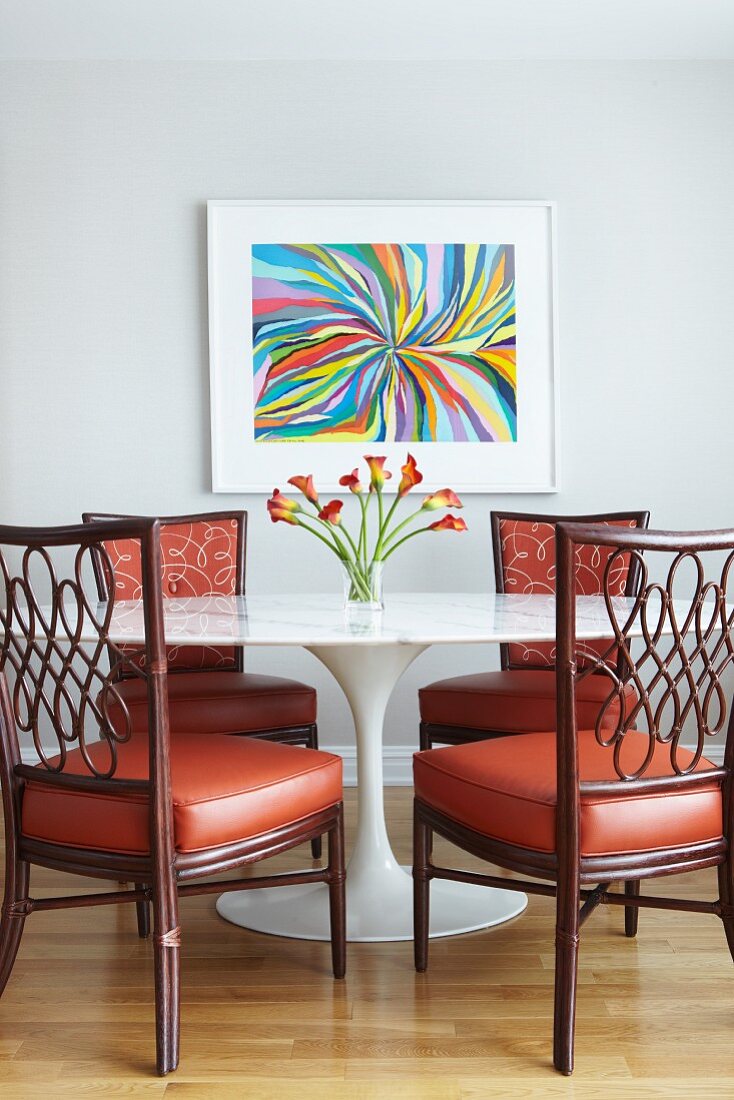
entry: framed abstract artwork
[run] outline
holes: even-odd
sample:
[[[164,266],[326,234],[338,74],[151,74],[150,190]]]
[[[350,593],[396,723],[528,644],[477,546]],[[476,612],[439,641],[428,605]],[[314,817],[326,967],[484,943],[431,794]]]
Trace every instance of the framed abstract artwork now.
[[[558,375],[554,205],[549,202],[209,201],[208,239],[213,489],[220,492],[271,492],[295,473],[314,474],[321,491],[336,491],[338,476],[358,465],[364,454],[386,454],[396,471],[409,451],[419,463],[428,492],[450,485],[458,492],[552,492],[558,489]]]

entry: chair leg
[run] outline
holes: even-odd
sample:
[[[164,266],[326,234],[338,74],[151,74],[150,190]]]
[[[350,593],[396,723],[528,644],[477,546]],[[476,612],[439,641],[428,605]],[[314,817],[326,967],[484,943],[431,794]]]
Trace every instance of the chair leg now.
[[[432,747],[432,742],[427,723],[421,722],[419,729],[419,743],[420,751],[429,751]]]
[[[414,911],[414,959],[416,972],[425,972],[427,968],[430,912],[430,882],[428,870],[432,840],[432,830],[420,817],[420,812],[414,804],[414,844],[413,867]]]
[[[625,935],[630,938],[636,937],[638,927],[639,909],[635,906],[626,906],[624,911],[625,913]],[[640,891],[640,884],[639,880],[625,882],[625,895],[628,897],[635,897],[639,895]]]
[[[180,977],[180,929],[178,925],[178,902],[175,883],[171,882],[166,890],[154,889],[153,898],[154,930],[155,1005],[156,1021],[156,1058],[158,1075],[164,1075],[177,1068],[179,1057],[180,1023],[179,1019],[180,1001],[179,981]]]
[[[554,1066],[565,1075],[573,1073],[576,992],[579,931],[578,884],[577,875],[571,875],[565,882],[560,875],[557,886],[557,908],[555,960],[554,1037]]]
[[[150,934],[151,929],[150,918],[150,910],[148,901],[140,901],[136,903],[136,911],[138,932],[139,938],[147,938]],[[135,889],[143,889],[143,885],[136,882]]]
[[[0,925],[0,996],[4,990],[13,968],[20,943],[27,913],[30,867],[26,861],[15,860],[9,850],[7,856],[8,861],[5,878],[5,893],[2,909],[2,917]]]
[[[322,857],[322,837],[320,836],[313,839],[311,843],[312,858],[319,861]],[[315,722],[310,728],[307,746],[311,749],[318,750],[318,729]]]
[[[328,854],[330,925],[333,974],[335,978],[343,978],[346,970],[346,913],[344,835],[343,824],[343,809],[340,805],[337,822],[328,833]]]
[[[734,867],[730,858],[724,863],[718,867],[718,878],[720,901],[723,909],[722,920],[731,957],[734,961]]]

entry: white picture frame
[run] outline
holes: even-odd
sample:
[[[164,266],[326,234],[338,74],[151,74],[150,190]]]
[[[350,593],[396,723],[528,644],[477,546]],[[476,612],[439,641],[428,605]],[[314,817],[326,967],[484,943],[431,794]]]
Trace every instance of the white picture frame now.
[[[230,493],[270,493],[296,474],[313,474],[320,492],[341,491],[337,478],[360,464],[364,454],[385,454],[396,477],[386,483],[386,492],[397,488],[400,466],[410,451],[425,476],[421,489],[432,491],[449,486],[459,493],[551,493],[559,490],[559,387],[556,234],[556,207],[552,201],[402,201],[342,200],[326,201],[210,200],[207,205],[210,366],[213,492]],[[516,438],[508,441],[404,440],[349,441],[255,440],[255,374],[253,364],[253,246],[303,247],[295,242],[331,245],[377,242],[410,248],[409,241],[448,249],[483,244],[512,249],[516,281],[512,290],[517,316]]]

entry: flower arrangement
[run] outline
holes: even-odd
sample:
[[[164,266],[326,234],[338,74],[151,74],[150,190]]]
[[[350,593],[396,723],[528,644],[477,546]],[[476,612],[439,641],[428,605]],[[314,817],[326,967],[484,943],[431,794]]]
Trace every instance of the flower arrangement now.
[[[401,468],[401,478],[394,501],[387,508],[383,496],[385,482],[393,476],[385,467],[386,456],[364,456],[369,472],[369,484],[365,487],[360,479],[358,467],[340,478],[339,483],[357,497],[362,515],[355,536],[342,522],[343,501],[336,499],[322,504],[311,475],[290,477],[288,484],[299,490],[305,499],[305,506],[275,490],[267,505],[271,520],[302,527],[321,540],[338,557],[343,569],[347,602],[382,606],[381,585],[383,564],[402,544],[427,531],[466,531],[467,526],[464,520],[449,513],[437,520],[418,527],[413,526],[418,519],[444,508],[461,509],[463,504],[451,489],[444,489],[426,496],[419,507],[398,523],[396,515],[400,503],[423,479],[414,458],[408,453],[406,462]],[[376,533],[371,544],[368,516],[372,499],[377,501]]]

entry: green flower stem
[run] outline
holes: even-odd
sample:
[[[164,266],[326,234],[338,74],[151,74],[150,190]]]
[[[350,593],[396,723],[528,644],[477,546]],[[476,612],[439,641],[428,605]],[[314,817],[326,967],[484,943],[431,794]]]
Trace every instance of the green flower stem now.
[[[420,508],[410,515],[393,529],[385,539],[383,545],[383,549],[387,548],[400,531],[422,514],[424,509]]]
[[[376,489],[378,501],[378,536],[372,561],[377,560],[377,554],[381,539],[384,523],[384,507],[382,493],[382,488]]]
[[[390,530],[390,526],[402,498],[398,494],[386,510],[381,488],[375,488],[370,494],[357,494],[361,511],[361,520],[356,540],[345,525],[336,525],[319,518],[320,507],[308,501],[309,509],[301,508],[295,518],[297,524],[314,535],[339,559],[349,578],[349,598],[359,602],[371,602],[374,596],[372,584],[371,568],[385,561],[401,546],[415,536],[430,529],[430,524],[397,537],[426,510],[422,506]],[[376,495],[378,504],[378,530],[371,561],[368,546],[368,513],[371,495]]]
[[[318,518],[318,508],[313,505],[315,512],[314,516],[309,515],[308,519],[315,520],[332,537],[333,543],[324,534],[300,520],[301,525],[307,530],[318,537],[339,559],[349,574],[351,587],[359,601],[368,602],[372,600],[372,593],[369,581],[366,575],[367,566],[361,567],[359,561],[359,551],[351,535],[346,527],[339,527]],[[341,538],[343,533],[354,553],[354,560]]]
[[[339,527],[318,518],[319,509],[313,505],[313,515],[302,509],[297,518],[297,523],[324,543],[340,561],[350,576],[350,586],[356,600],[369,603],[372,599],[371,585],[367,575],[366,548],[366,504],[363,509],[363,516],[365,559],[364,564],[360,563],[358,546],[346,527]],[[323,533],[305,521],[307,517],[310,522],[315,521],[327,533]],[[350,546],[354,557],[340,537],[343,533]]]
[[[299,518],[296,523],[314,535],[327,546],[329,550],[333,552],[341,561],[347,560],[346,551],[342,552],[331,542],[317,530],[307,524],[304,520]]]
[[[369,497],[365,498],[359,494],[358,499],[362,513],[362,517],[358,539],[359,552],[359,556],[366,568],[367,561],[367,510],[369,501]]]
[[[324,530],[326,530],[333,540],[338,550],[338,556],[343,559],[347,559],[349,555],[347,548],[338,536],[336,526],[326,521],[320,519],[318,514],[320,510],[318,506],[312,505],[314,509],[314,515],[308,517],[316,520]],[[313,528],[306,529],[313,531]]]
[[[357,545],[354,541],[348,529],[342,526],[339,531],[344,534],[348,542],[354,553],[355,562],[359,564],[359,551]]]
[[[339,548],[342,556],[346,559],[350,558],[349,550],[340,537],[342,530],[347,534],[346,529],[343,529],[326,521],[319,520],[319,523],[328,530],[334,541]]]
[[[402,538],[391,547],[381,560],[386,561],[390,556],[396,550],[404,543],[416,536],[430,529],[430,525],[418,529],[409,533]]]
[[[354,593],[354,597],[361,602],[370,602],[372,599],[372,592],[369,580],[362,569],[356,563],[345,561],[342,563],[350,578],[350,598]]]
[[[385,536],[391,520],[399,503],[402,498],[397,494],[383,521],[381,519],[380,529],[378,533],[378,538],[376,543],[374,556],[373,560],[381,560],[381,556],[385,541]]]

